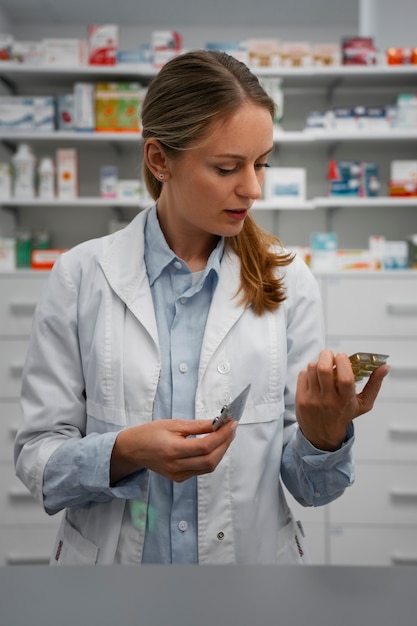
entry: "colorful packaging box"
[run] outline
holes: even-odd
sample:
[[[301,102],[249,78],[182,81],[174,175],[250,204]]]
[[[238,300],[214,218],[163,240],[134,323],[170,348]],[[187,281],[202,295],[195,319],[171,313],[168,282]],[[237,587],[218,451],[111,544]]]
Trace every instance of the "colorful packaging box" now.
[[[389,193],[390,196],[405,197],[413,197],[417,196],[417,160],[396,160],[391,162],[390,172]]]
[[[119,42],[119,28],[117,25],[109,24],[104,24],[102,25],[90,25],[88,28],[88,61],[90,65],[115,65],[116,61]]]
[[[329,196],[372,197],[378,196],[380,187],[379,172],[378,164],[374,162],[365,162],[357,160],[340,160],[342,161],[331,160],[328,164],[328,192]]]
[[[132,82],[134,83],[118,83],[118,100],[117,123],[117,130],[123,132],[134,132],[139,130],[139,121],[142,99],[144,94],[144,90],[140,83]]]
[[[62,131],[69,131],[74,130],[74,94],[58,94],[56,101],[56,126],[57,130]]]
[[[158,68],[162,67],[166,62],[180,53],[182,49],[182,36],[176,31],[153,31],[151,35],[151,46],[153,58],[153,65]]]
[[[60,199],[72,199],[78,196],[79,177],[78,172],[78,154],[76,149],[70,148],[57,149],[56,158],[57,188],[57,197]]]
[[[343,37],[341,44],[342,64],[347,65],[372,65],[376,63],[377,52],[374,43],[373,38],[365,37]]]
[[[313,232],[310,236],[311,262],[311,267],[312,271],[334,271],[337,267],[337,253],[338,241],[337,234],[333,232]]]
[[[4,34],[0,34],[0,62],[5,61],[12,61],[13,35]]]
[[[118,84],[114,82],[108,82],[104,83],[97,83],[95,86],[95,130],[98,132],[109,132],[116,131],[118,126]]]

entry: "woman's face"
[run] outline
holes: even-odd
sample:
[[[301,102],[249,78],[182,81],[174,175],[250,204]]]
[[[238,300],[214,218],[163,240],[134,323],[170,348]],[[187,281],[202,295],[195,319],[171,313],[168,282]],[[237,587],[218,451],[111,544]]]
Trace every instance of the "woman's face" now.
[[[173,235],[173,230],[193,236],[205,234],[225,236],[233,236],[238,234],[254,201],[261,197],[261,189],[267,164],[267,158],[273,149],[273,125],[270,113],[263,107],[250,103],[245,103],[226,121],[216,121],[209,127],[205,140],[168,161],[168,177],[158,201],[158,214]]]

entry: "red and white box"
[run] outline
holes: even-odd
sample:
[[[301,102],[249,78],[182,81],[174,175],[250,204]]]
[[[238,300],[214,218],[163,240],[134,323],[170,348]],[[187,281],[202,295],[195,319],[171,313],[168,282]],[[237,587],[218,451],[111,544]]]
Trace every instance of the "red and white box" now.
[[[115,65],[117,56],[119,41],[119,29],[118,25],[106,24],[104,25],[90,25],[88,28],[88,41],[89,63],[91,65]]]

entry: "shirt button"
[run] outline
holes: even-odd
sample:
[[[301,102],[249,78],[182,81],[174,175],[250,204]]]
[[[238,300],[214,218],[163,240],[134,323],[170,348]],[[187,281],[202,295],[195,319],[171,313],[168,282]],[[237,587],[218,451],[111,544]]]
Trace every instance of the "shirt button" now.
[[[181,297],[179,301],[180,301],[180,303],[184,305],[187,301],[187,298],[183,297]]]
[[[179,370],[183,373],[184,373],[188,371],[188,365],[184,362],[179,365]]]
[[[183,520],[179,522],[178,527],[180,531],[185,532],[188,528],[188,523],[185,521]]]
[[[224,374],[228,373],[230,370],[230,364],[226,361],[222,361],[218,363],[217,369],[219,373]]]
[[[217,536],[218,540],[223,540],[224,538],[224,532],[221,531],[217,533]]]
[[[175,261],[174,263],[174,267],[179,270],[182,269],[182,265],[180,261]]]

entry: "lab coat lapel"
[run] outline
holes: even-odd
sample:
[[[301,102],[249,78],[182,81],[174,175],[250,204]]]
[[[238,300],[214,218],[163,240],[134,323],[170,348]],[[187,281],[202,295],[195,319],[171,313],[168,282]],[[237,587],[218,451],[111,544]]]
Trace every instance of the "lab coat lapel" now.
[[[148,210],[140,212],[127,227],[115,234],[114,240],[99,262],[112,289],[144,327],[156,343],[158,342],[157,328],[151,292],[144,259],[144,227]]]
[[[236,295],[240,282],[240,262],[237,256],[230,249],[225,251],[221,266],[219,281],[214,293],[206,325],[200,359],[200,374],[204,371],[213,355],[230,330],[245,311],[245,307],[239,303],[239,299]]]

